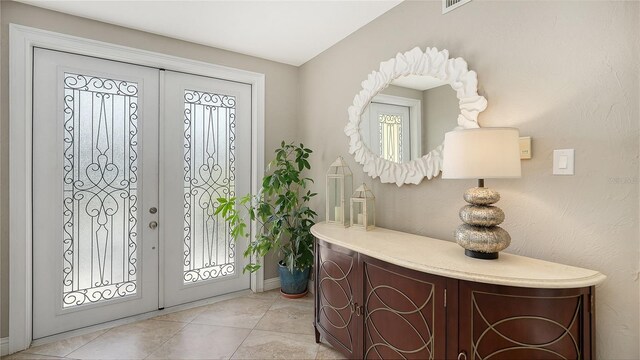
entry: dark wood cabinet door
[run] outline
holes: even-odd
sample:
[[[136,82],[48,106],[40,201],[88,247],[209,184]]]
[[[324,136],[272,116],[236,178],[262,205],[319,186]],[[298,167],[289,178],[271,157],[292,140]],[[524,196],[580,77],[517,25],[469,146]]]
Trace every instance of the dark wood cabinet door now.
[[[438,276],[422,273],[386,263],[360,254],[360,264],[363,280],[363,299],[364,305],[363,314],[364,320],[362,332],[363,342],[363,359],[444,359],[446,350],[446,310],[444,300],[445,295],[446,279]]]
[[[591,350],[591,288],[567,289],[530,289],[459,281],[459,314],[458,318],[459,334],[459,351],[465,353],[467,359],[590,359],[592,355]]]
[[[354,359],[359,357],[359,326],[356,313],[358,284],[360,284],[357,253],[316,239],[316,246],[315,279],[316,283],[315,306],[315,321],[316,331],[340,352]]]

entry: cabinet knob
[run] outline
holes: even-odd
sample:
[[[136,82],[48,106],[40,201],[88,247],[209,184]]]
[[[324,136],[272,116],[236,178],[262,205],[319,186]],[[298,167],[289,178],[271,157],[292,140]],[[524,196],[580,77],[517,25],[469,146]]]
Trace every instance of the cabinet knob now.
[[[458,354],[457,359],[458,360],[467,360],[467,356],[465,351],[462,351]]]

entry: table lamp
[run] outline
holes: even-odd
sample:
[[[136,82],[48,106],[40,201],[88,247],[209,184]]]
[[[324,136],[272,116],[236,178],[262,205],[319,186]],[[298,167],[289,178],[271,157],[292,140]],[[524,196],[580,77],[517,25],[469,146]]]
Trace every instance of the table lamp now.
[[[464,200],[470,204],[461,208],[459,214],[460,218],[464,223],[457,227],[455,234],[456,242],[465,249],[465,255],[475,258],[484,259],[497,259],[500,252],[509,246],[511,239],[507,231],[497,225],[501,224],[505,217],[504,212],[496,206],[491,205],[499,201],[500,196],[497,191],[484,187],[484,180],[496,178],[517,178],[521,176],[521,170],[519,146],[519,131],[515,128],[477,128],[451,131],[445,134],[442,175],[442,179],[478,179],[478,187],[468,189],[464,194]]]

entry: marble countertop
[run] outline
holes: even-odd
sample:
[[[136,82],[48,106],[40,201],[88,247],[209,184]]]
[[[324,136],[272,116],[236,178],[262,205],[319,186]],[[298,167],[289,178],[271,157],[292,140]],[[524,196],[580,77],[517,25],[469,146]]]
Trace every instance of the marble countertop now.
[[[318,223],[311,228],[313,235],[322,240],[389,263],[415,270],[436,275],[463,280],[492,284],[532,288],[577,288],[598,285],[605,280],[606,276],[597,271],[560,264],[501,252],[498,260],[484,260],[471,258],[464,255],[464,249],[452,242],[380,228],[367,231],[322,223]]]

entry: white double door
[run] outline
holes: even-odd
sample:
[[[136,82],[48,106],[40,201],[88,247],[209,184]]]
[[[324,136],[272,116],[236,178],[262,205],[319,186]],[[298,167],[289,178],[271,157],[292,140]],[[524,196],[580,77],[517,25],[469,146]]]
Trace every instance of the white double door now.
[[[250,192],[251,146],[251,85],[36,48],[34,56],[33,162],[33,338],[37,339],[62,332],[230,292],[250,288],[250,279],[242,270],[246,262],[242,254],[247,243],[231,241],[227,222],[214,214],[218,199]]]

